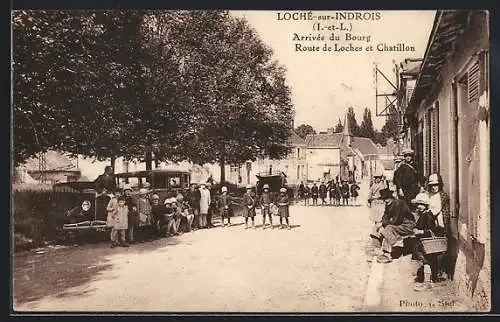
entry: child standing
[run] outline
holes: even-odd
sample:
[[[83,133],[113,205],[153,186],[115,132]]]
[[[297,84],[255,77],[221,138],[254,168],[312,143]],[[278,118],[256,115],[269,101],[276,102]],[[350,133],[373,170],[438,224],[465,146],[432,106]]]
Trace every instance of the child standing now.
[[[265,229],[266,225],[266,215],[268,216],[270,224],[270,227],[273,228],[272,221],[272,217],[271,210],[270,208],[273,203],[274,202],[273,197],[269,191],[269,185],[264,183],[263,187],[263,191],[260,197],[259,202],[261,208],[261,212],[263,217],[263,224],[262,228]]]
[[[344,179],[342,184],[340,188],[341,192],[342,200],[342,205],[348,205],[349,203],[349,190],[350,192],[349,186],[347,180]]]
[[[245,206],[244,211],[245,225],[245,229],[248,229],[248,219],[250,216],[252,223],[252,228],[255,229],[255,221],[254,219],[255,215],[255,211],[256,199],[252,194],[252,187],[253,186],[249,185],[246,188],[246,192],[243,196],[243,202]]]
[[[221,190],[222,193],[220,197],[220,201],[219,203],[220,207],[220,211],[222,216],[221,221],[222,219],[222,226],[225,227],[224,218],[227,218],[227,226],[231,226],[230,218],[231,198],[228,193],[227,188],[228,187],[223,186]]]
[[[152,224],[152,206],[148,197],[148,189],[142,187],[139,191],[139,197],[136,203],[139,220],[139,226],[141,230],[141,236],[140,240],[143,241],[147,240],[152,241],[153,239],[151,226]]]
[[[280,217],[280,229],[284,229],[285,227],[283,224],[283,218],[285,218],[288,229],[292,229],[291,228],[289,224],[289,199],[286,193],[287,189],[283,187],[280,190],[280,194],[277,201],[278,205],[278,213]]]
[[[126,232],[128,228],[128,208],[126,204],[125,196],[120,196],[116,199],[113,199],[109,202],[107,209],[108,213],[111,213],[112,222],[111,241],[111,248],[118,246],[126,247],[130,246],[126,242]],[[113,201],[117,199],[117,202]]]
[[[353,205],[357,205],[357,198],[359,195],[358,190],[360,189],[359,185],[355,182],[353,182],[350,188],[351,197],[352,199],[352,203]]]

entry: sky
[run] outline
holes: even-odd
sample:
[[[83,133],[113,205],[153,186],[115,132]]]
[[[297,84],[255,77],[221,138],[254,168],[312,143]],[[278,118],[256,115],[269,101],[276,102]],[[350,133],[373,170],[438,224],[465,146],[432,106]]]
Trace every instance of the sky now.
[[[364,107],[371,109],[374,126],[380,130],[385,121],[385,117],[377,117],[375,111],[375,90],[374,63],[395,84],[394,62],[399,63],[406,58],[423,58],[436,11],[369,11],[368,13],[378,12],[380,16],[379,20],[321,21],[321,27],[326,28],[332,25],[339,27],[339,21],[350,31],[332,31],[324,30],[320,32],[313,30],[314,24],[319,22],[316,17],[313,21],[301,20],[278,20],[278,12],[283,19],[286,11],[231,11],[232,15],[246,18],[252,27],[257,31],[261,38],[273,51],[274,58],[287,69],[287,82],[292,92],[292,100],[295,110],[295,127],[303,123],[311,125],[317,131],[323,131],[337,124],[340,117],[343,121],[347,107],[353,106],[359,125],[361,123]],[[340,37],[341,41],[336,41],[338,46],[351,44],[364,47],[385,43],[389,45],[404,43],[415,48],[415,51],[368,51],[364,50],[356,52],[306,52],[296,51],[294,37],[295,32],[298,36],[316,36],[322,33],[331,47],[334,43],[327,40],[332,33]],[[378,93],[389,93],[390,85],[379,74]],[[370,41],[362,40],[354,42],[345,40],[346,32],[358,36],[370,36]],[[326,41],[301,41],[306,46],[322,46]],[[337,11],[312,11],[313,15],[334,15]],[[379,111],[384,102],[379,98]]]

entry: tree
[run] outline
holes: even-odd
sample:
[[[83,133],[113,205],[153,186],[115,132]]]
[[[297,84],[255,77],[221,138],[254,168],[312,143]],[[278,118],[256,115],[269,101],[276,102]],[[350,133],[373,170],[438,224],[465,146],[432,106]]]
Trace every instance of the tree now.
[[[312,134],[316,134],[316,132],[311,125],[301,124],[295,130],[295,131],[297,134],[299,136],[304,139],[305,139],[307,135]]]
[[[359,134],[361,137],[374,138],[375,134],[375,129],[374,129],[372,120],[371,115],[371,111],[367,108],[365,108],[363,115],[363,119],[360,126],[360,132]]]
[[[360,134],[360,129],[358,124],[356,118],[353,107],[349,107],[348,110],[347,117],[347,121],[349,125],[349,128],[353,136],[359,136]]]
[[[389,114],[387,117],[386,122],[382,128],[381,130],[382,134],[386,140],[392,140],[397,139],[399,130],[399,117],[397,112],[394,106],[389,107]]]
[[[260,157],[281,158],[289,152],[288,139],[291,134],[291,122],[293,115],[289,89],[285,84],[285,70],[271,59],[271,50],[263,44],[254,30],[249,27],[246,20],[233,18],[226,12],[191,12],[193,22],[186,24],[187,28],[200,37],[187,44],[192,46],[192,51],[187,54],[185,80],[198,90],[191,99],[192,104],[197,110],[197,119],[194,123],[190,135],[192,139],[183,141],[183,150],[188,151],[190,159],[197,163],[218,162],[221,167],[221,184],[225,181],[225,164],[230,163],[237,164]]]
[[[339,117],[338,123],[335,127],[334,131],[335,133],[339,133],[343,132],[343,125],[341,120]]]

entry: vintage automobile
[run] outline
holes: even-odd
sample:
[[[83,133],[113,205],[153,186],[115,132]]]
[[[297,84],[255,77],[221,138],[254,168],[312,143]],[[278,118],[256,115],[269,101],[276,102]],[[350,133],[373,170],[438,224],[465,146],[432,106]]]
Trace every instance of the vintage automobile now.
[[[275,171],[271,172],[259,172],[256,176],[258,180],[256,186],[256,191],[259,196],[262,192],[264,183],[269,185],[269,190],[274,197],[278,194],[281,187],[287,187],[287,193],[290,199],[290,202],[293,203],[293,196],[294,194],[293,189],[287,186],[286,174],[280,171]]]
[[[136,188],[133,194],[136,194],[138,189],[143,188],[146,182],[150,184],[150,191],[159,195],[161,201],[169,197],[174,197],[179,193],[184,194],[187,190],[189,188],[191,176],[189,171],[185,170],[154,169],[154,170],[139,171],[133,172],[127,172],[115,174],[118,186],[122,186],[125,184],[130,184]]]
[[[95,183],[91,181],[82,181],[80,182],[72,182],[58,183],[53,185],[54,198],[53,202],[55,217],[58,223],[58,228],[63,234],[62,238],[66,239],[70,237],[86,235],[96,233],[106,233],[109,229],[106,225],[106,220],[107,216],[106,207],[111,197],[106,195],[98,194],[95,188]]]
[[[96,233],[104,233],[108,232],[110,228],[106,226],[107,213],[106,208],[111,196],[104,194],[100,194],[96,189],[95,182],[91,181],[79,181],[75,182],[58,183],[53,185],[54,199],[54,211],[57,222],[65,238],[71,235],[84,235]],[[171,170],[155,169],[155,170],[131,172],[119,173],[115,175],[118,187],[122,187],[126,183],[130,183],[134,188],[132,195],[133,199],[137,197],[139,188],[143,187],[147,181],[150,185],[150,193],[157,193],[163,201],[167,197],[175,196],[179,193],[183,193],[189,186],[190,180],[190,172],[182,170]]]

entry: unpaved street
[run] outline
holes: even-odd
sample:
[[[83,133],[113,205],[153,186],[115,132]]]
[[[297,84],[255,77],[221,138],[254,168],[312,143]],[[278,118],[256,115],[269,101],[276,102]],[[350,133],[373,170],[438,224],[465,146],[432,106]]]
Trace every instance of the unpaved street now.
[[[188,233],[176,238],[169,238],[125,248],[111,249],[106,244],[88,245],[53,251],[42,255],[15,255],[14,290],[15,310],[86,311],[210,311],[225,312],[356,311],[361,309],[370,268],[365,259],[364,248],[370,230],[366,207],[307,207],[296,205],[291,208],[292,230],[261,229],[262,218],[257,216],[257,229],[244,230],[243,217],[233,218],[233,226],[216,228]],[[37,287],[45,293],[35,294]]]

